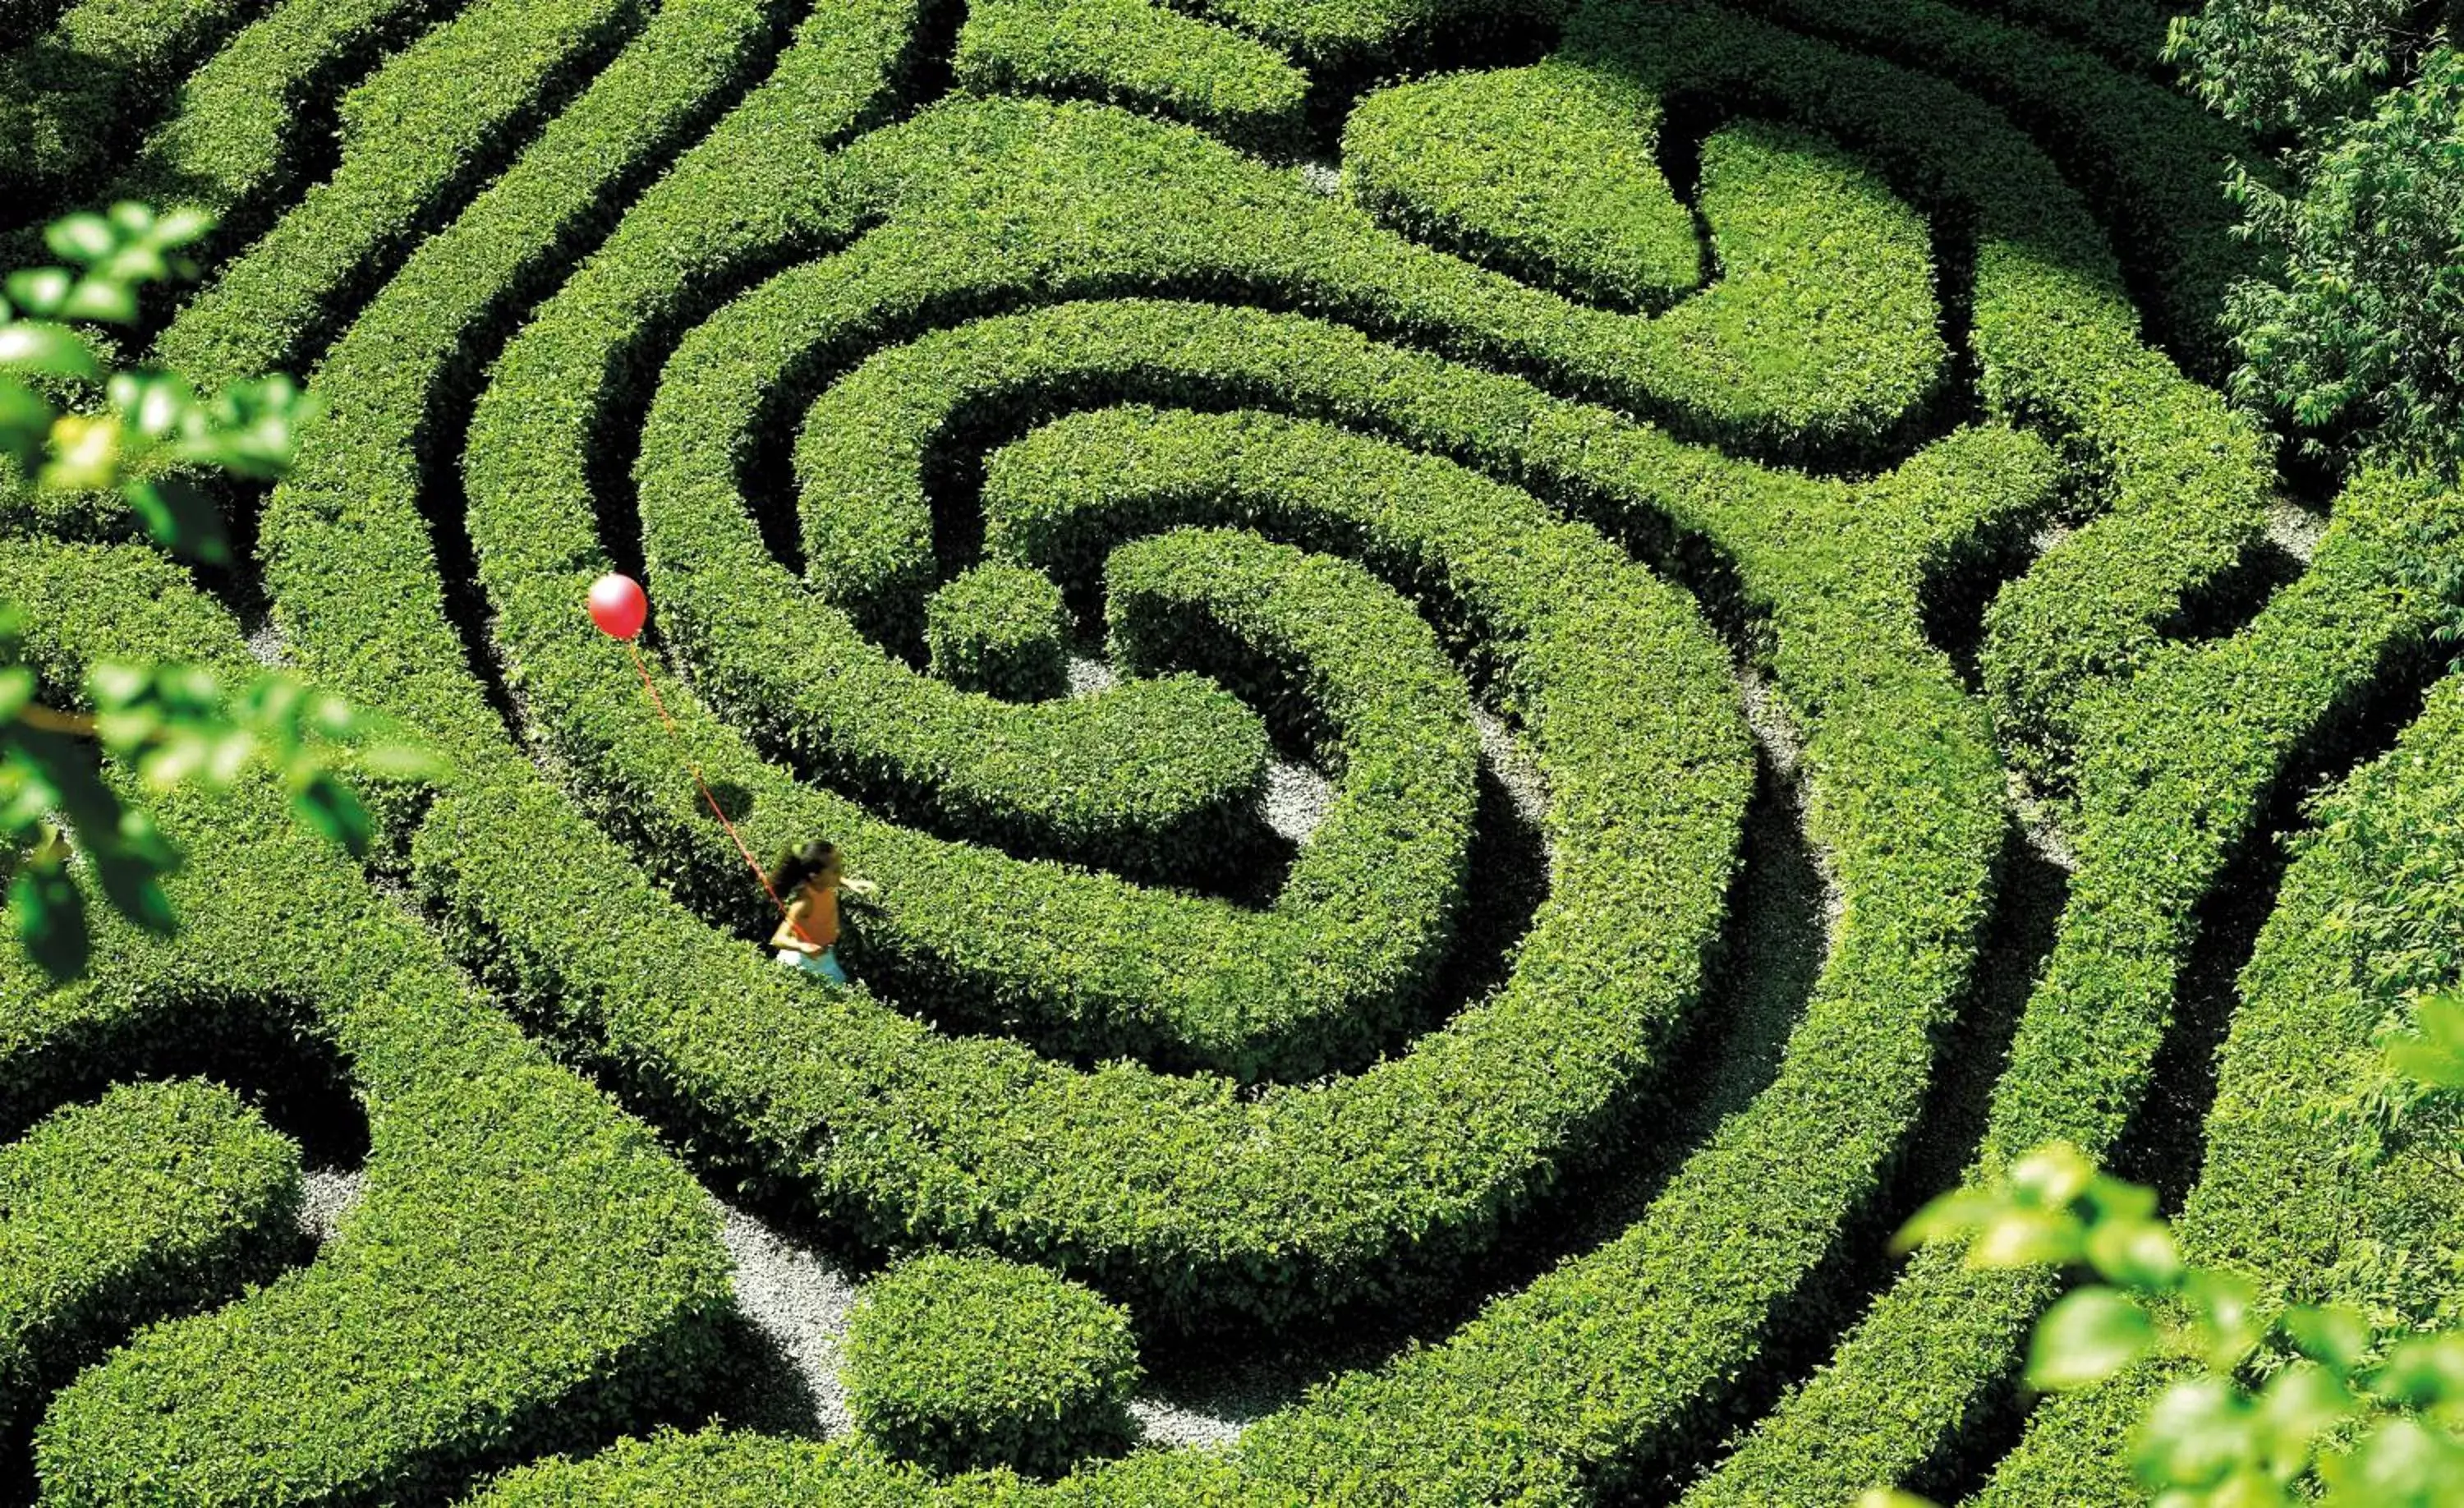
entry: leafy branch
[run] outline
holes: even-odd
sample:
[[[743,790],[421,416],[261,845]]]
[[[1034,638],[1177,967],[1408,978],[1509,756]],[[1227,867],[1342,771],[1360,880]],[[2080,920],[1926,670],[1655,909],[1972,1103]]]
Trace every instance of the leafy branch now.
[[[2382,1333],[2345,1306],[2289,1305],[2264,1319],[2260,1292],[2240,1276],[2186,1262],[2150,1190],[2102,1173],[2076,1147],[2053,1143],[2020,1159],[1995,1187],[1959,1189],[1929,1203],[1899,1234],[1901,1247],[1965,1239],[1970,1267],[2057,1266],[2082,1269],[2092,1278],[2056,1302],[2034,1328],[2024,1376],[2028,1387],[2054,1392],[2096,1386],[2142,1364],[2167,1364],[2183,1374],[2166,1386],[2140,1424],[2132,1449],[2132,1468],[2158,1508],[2282,1508],[2315,1502],[2330,1508],[2454,1508],[2464,1494],[2464,1333]],[[2430,997],[2419,1011],[2421,1032],[2390,1041],[2383,1054],[2389,1072],[2430,1095],[2464,1087],[2464,995]],[[1859,1508],[1930,1508],[1910,1494],[1877,1488],[1860,1498]]]
[[[143,805],[122,798],[101,775],[100,756],[118,759],[146,791],[229,787],[252,768],[271,767],[299,820],[358,856],[366,853],[373,828],[364,805],[335,771],[340,751],[357,745],[356,766],[371,776],[409,777],[435,774],[436,760],[408,745],[371,740],[365,720],[342,700],[276,671],[232,689],[197,666],[98,663],[84,680],[84,712],[46,705],[37,674],[21,654],[22,615],[0,602],[0,863],[20,945],[55,980],[77,977],[90,962],[91,933],[79,871],[89,872],[111,908],[150,934],[169,936],[178,925],[162,883],[181,860]],[[33,489],[62,492],[117,491],[153,539],[173,552],[215,565],[232,563],[219,511],[192,476],[201,471],[265,482],[288,471],[300,430],[319,417],[321,404],[284,375],[239,382],[203,398],[176,372],[113,368],[78,324],[135,324],[143,285],[199,275],[185,251],[212,228],[205,214],[121,203],[104,214],[75,214],[46,228],[46,244],[65,264],[11,273],[0,300],[0,449]],[[60,400],[99,394],[100,405],[87,412]]]

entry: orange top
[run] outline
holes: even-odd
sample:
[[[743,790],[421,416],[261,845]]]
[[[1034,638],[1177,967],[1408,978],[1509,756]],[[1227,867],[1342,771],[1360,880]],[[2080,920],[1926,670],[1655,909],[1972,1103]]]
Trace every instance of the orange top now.
[[[839,935],[838,887],[808,884],[799,891],[770,941],[774,947],[815,952],[833,947]]]

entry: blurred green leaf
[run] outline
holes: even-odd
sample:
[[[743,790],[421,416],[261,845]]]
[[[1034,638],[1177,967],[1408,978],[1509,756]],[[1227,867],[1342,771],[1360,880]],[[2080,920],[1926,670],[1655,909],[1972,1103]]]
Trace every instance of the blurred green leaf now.
[[[1893,1250],[1903,1252],[1937,1240],[1967,1236],[2011,1206],[2006,1193],[1963,1186],[1936,1197],[1919,1210],[1895,1235]]]
[[[151,537],[164,546],[212,565],[231,565],[233,557],[219,510],[203,489],[180,476],[165,476],[131,482],[122,492]]]
[[[2292,1306],[2277,1321],[2301,1354],[2333,1369],[2339,1377],[2350,1375],[2371,1349],[2372,1338],[2368,1324],[2359,1313],[2344,1307]]]
[[[2084,1245],[2087,1260],[2102,1278],[2125,1287],[2148,1291],[2167,1290],[2183,1277],[2186,1268],[2167,1227],[2161,1221],[2144,1218],[2107,1218],[2098,1221],[2089,1232]]]
[[[81,264],[90,263],[109,254],[120,244],[121,235],[101,214],[77,213],[53,221],[44,230],[45,243],[55,254]]]
[[[103,370],[87,339],[67,326],[36,321],[19,321],[0,328],[0,365],[58,377],[98,382],[103,379]]]
[[[2390,1042],[2385,1055],[2389,1068],[2397,1074],[2434,1087],[2448,1088],[2464,1087],[2464,995],[2446,994],[2425,997],[2415,1011],[2419,1034]]]
[[[2313,1362],[2285,1367],[2272,1378],[2256,1403],[2255,1442],[2259,1448],[2261,1462],[2273,1479],[2282,1483],[2297,1480],[2308,1468],[2317,1438],[2350,1417],[2361,1403],[2333,1371]]]
[[[2064,1210],[2088,1191],[2096,1176],[2095,1165],[2074,1146],[2057,1142],[2037,1147],[2012,1165],[2008,1182],[2023,1201],[2052,1210]]]
[[[47,318],[57,315],[76,284],[75,274],[61,268],[34,268],[10,273],[5,284],[8,294],[27,315],[35,318]]]
[[[2464,1446],[2414,1419],[2397,1418],[2380,1426],[2346,1455],[2327,1457],[2320,1463],[2319,1476],[2326,1491],[2323,1501],[2337,1508],[2451,1508],[2457,1500],[2458,1484],[2464,1483]]]
[[[2253,1424],[2250,1407],[2227,1380],[2211,1375],[2175,1382],[2163,1392],[2142,1424],[2133,1453],[2133,1465],[2143,1482],[2152,1488],[2183,1487],[2205,1488],[2222,1482],[2252,1455]]]
[[[191,245],[209,233],[216,223],[215,217],[206,210],[193,207],[175,207],[156,214],[151,234],[156,244],[168,249]]]
[[[8,455],[21,470],[30,472],[36,467],[55,415],[52,404],[28,385],[14,379],[0,375],[0,455]]]
[[[187,381],[173,374],[147,372],[123,372],[113,375],[107,388],[108,399],[131,428],[151,441],[173,436],[199,418],[199,405]]]
[[[2033,1337],[2026,1375],[2029,1385],[2043,1390],[2063,1390],[2102,1381],[2145,1356],[2155,1344],[2157,1332],[2141,1305],[2117,1290],[2100,1285],[2081,1288],[2057,1300],[2040,1321]]]
[[[55,982],[67,982],[82,975],[90,960],[90,941],[83,898],[63,866],[46,863],[30,863],[19,867],[10,884],[10,904],[20,944],[34,963]]]
[[[117,417],[65,414],[56,419],[52,428],[50,459],[38,475],[39,486],[64,492],[101,491],[118,485],[121,467],[120,427]]]
[[[320,770],[308,776],[294,794],[294,807],[306,826],[344,847],[355,859],[366,856],[373,839],[373,823],[357,796],[332,775]]]
[[[2182,1284],[2182,1299],[2191,1315],[2191,1328],[2201,1353],[2211,1367],[2225,1371],[2238,1366],[2263,1337],[2256,1314],[2257,1294],[2250,1282],[2233,1276],[2210,1270],[2192,1270]]]
[[[2425,1409],[2464,1400],[2464,1335],[2451,1334],[2410,1338],[2395,1345],[2372,1381],[2372,1388],[2405,1407]]]
[[[138,304],[133,286],[126,282],[89,277],[77,283],[58,307],[58,317],[69,319],[117,323],[132,322],[137,317]]]
[[[99,848],[91,855],[97,878],[105,896],[120,914],[152,935],[169,937],[177,931],[176,917],[159,880],[173,866],[158,862],[154,856],[116,847]]]
[[[383,742],[367,745],[357,753],[354,762],[359,769],[374,777],[385,779],[429,779],[443,775],[448,768],[443,758],[432,751],[416,745],[399,742]]]
[[[1977,1235],[1968,1257],[1969,1266],[1981,1268],[2009,1268],[2044,1265],[2064,1265],[2079,1260],[2084,1252],[2085,1227],[2076,1216],[2057,1210],[2018,1208],[2006,1210],[1992,1217]]]

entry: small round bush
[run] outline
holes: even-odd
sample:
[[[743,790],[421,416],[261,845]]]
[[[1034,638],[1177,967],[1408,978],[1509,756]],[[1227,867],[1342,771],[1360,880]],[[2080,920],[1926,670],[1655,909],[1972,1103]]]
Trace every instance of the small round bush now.
[[[926,637],[932,670],[954,685],[1015,701],[1029,701],[1061,695],[1067,688],[1067,670],[1064,641],[1066,615],[1060,589],[1042,573],[1016,566],[984,563],[961,575],[935,591],[928,601]]]
[[[902,1264],[872,1284],[851,1315],[844,1352],[850,1410],[861,1430],[886,1453],[947,1474],[1004,1465],[1039,1476],[1061,1475],[1079,1459],[1126,1447],[1133,1430],[1124,1404],[1141,1376],[1128,1313],[1085,1287],[1044,1269],[986,1257],[934,1254]]]

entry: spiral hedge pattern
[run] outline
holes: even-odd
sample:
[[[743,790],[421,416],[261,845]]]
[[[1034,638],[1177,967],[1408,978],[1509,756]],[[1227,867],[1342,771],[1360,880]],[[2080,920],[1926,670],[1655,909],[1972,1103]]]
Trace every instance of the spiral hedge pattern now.
[[[96,510],[8,493],[0,577],[51,686],[105,656],[275,657],[419,733],[451,763],[432,784],[380,787],[385,843],[365,873],[285,825],[275,790],[171,800],[181,938],[107,937],[95,978],[61,992],[0,957],[0,1443],[46,1504],[1836,1503],[1887,1482],[2007,1505],[2128,1501],[2118,1452],[2140,1383],[2035,1408],[2012,1375],[2050,1279],[1885,1255],[1889,1230],[1927,1195],[2058,1136],[2165,1187],[2195,1245],[2299,1295],[2383,1302],[2459,1214],[2452,1187],[2323,1164],[2307,1112],[2365,1071],[2370,1031],[2416,985],[2372,951],[2435,928],[2387,857],[2453,875],[2464,708],[2435,641],[2464,506],[2428,486],[2367,474],[2328,503],[2288,500],[2271,445],[2217,394],[2216,297],[2245,268],[2216,183],[2247,146],[2161,82],[2147,0],[11,0],[0,6],[1,224],[115,195],[204,203],[222,217],[213,275],[149,331],[155,356],[207,383],[293,368],[332,404],[287,481],[230,503],[255,541],[252,569],[200,579]],[[1183,1448],[1001,1416],[1032,1453],[965,1475],[881,1432],[814,1441],[746,1420],[750,1342],[713,1196],[764,1210],[864,1272],[1002,1271],[1066,1323],[1103,1324],[1105,1391],[1205,1366],[1299,1369],[1226,1447]],[[880,889],[843,947],[858,985],[831,991],[765,958],[763,901],[687,768],[696,765],[757,851],[827,834]],[[868,1386],[1001,1371],[1001,1283],[920,1296],[905,1344],[867,1331]],[[579,604],[607,568],[645,579],[664,726]],[[361,1175],[338,1228],[301,1235],[302,1161]],[[1022,1351],[1001,1398],[1077,1396]],[[1265,820],[1294,782],[1317,795],[1306,824]]]

